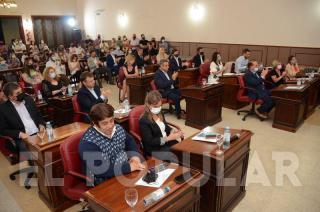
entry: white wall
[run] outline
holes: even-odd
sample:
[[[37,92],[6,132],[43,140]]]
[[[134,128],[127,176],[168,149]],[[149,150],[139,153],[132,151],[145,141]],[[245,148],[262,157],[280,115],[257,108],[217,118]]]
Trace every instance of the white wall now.
[[[119,34],[121,35],[126,34],[131,36],[132,33],[145,33],[147,37],[154,36],[158,39],[163,35],[172,41],[248,44],[285,46],[308,47],[320,47],[320,0],[163,0],[159,1],[151,0],[77,0],[77,13],[80,18],[79,22],[84,28],[87,34],[94,37],[99,33],[108,39]],[[188,15],[188,10],[194,2],[199,2],[204,5],[206,10],[205,15],[202,21],[197,23],[192,22]],[[118,27],[117,16],[120,12],[125,12],[129,18],[129,25],[125,28]],[[104,9],[100,16],[95,15],[95,11],[99,9]]]

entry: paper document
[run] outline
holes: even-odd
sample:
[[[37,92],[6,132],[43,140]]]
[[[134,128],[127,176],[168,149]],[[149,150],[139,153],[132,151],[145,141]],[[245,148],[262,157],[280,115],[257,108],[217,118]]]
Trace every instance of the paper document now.
[[[299,90],[305,87],[303,86],[305,85],[300,85],[302,86],[288,86],[284,88],[287,90]]]
[[[135,184],[136,185],[138,185],[150,187],[154,187],[158,188],[162,186],[162,185],[175,170],[176,169],[171,169],[169,168],[157,173],[158,175],[158,177],[156,181],[152,183],[149,183],[149,184],[142,180],[143,177],[138,180]]]
[[[199,141],[203,141],[207,142],[216,143],[217,141],[216,137],[206,137],[206,132],[200,132],[200,133],[193,137],[192,140]],[[215,135],[219,135],[218,133]]]

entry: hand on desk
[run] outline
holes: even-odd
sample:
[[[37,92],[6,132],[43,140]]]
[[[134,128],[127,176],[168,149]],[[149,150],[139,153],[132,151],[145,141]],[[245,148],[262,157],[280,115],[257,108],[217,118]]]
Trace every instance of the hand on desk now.
[[[183,137],[184,135],[184,134],[181,130],[177,131],[173,130],[169,133],[171,134],[167,137],[167,141],[177,140]]]
[[[106,99],[109,95],[110,97],[111,91],[109,89],[102,88],[101,91],[101,95],[105,97]]]
[[[27,134],[22,132],[21,131],[19,135],[20,139],[24,140],[28,138],[30,136]]]
[[[132,171],[140,170],[140,171],[145,169],[145,167],[142,163],[138,162],[135,160],[130,160],[129,162],[131,170]]]

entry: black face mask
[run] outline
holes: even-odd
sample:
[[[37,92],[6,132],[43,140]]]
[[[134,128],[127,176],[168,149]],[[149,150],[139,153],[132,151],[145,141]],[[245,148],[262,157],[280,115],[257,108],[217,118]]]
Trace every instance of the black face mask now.
[[[204,52],[200,52],[200,55],[204,55]]]
[[[34,68],[34,65],[32,63],[31,65],[27,65],[28,68],[30,69]]]
[[[22,102],[25,98],[25,94],[24,93],[20,93],[17,97],[17,101]]]

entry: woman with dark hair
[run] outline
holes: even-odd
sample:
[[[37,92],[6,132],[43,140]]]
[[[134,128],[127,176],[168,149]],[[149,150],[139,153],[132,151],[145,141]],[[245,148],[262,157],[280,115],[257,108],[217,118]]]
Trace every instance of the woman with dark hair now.
[[[212,56],[212,61],[210,65],[210,73],[214,75],[219,75],[221,76],[224,70],[224,67],[222,62],[221,61],[221,56],[219,52],[214,52]]]
[[[172,155],[170,152],[170,147],[178,143],[177,139],[178,140],[183,137],[184,133],[180,130],[170,127],[166,121],[164,116],[161,112],[162,98],[161,94],[157,91],[152,91],[147,94],[145,101],[145,111],[141,118],[139,122],[142,141],[145,153],[150,156],[154,156],[162,160],[172,160]]]
[[[28,58],[25,60],[25,64],[23,72],[21,75],[22,80],[28,85],[25,86],[33,86],[41,83],[43,79],[43,77],[41,73],[37,70],[37,67],[36,67],[32,58]]]
[[[81,72],[80,63],[79,64],[78,56],[75,54],[73,54],[70,58],[70,60],[68,64],[69,69],[71,76],[71,78],[75,79],[77,83],[78,81],[79,83],[79,80]]]
[[[299,74],[300,70],[300,69],[298,65],[297,60],[295,56],[291,55],[288,59],[288,63],[285,70],[287,74],[288,77],[291,78],[295,78],[298,72]]]

